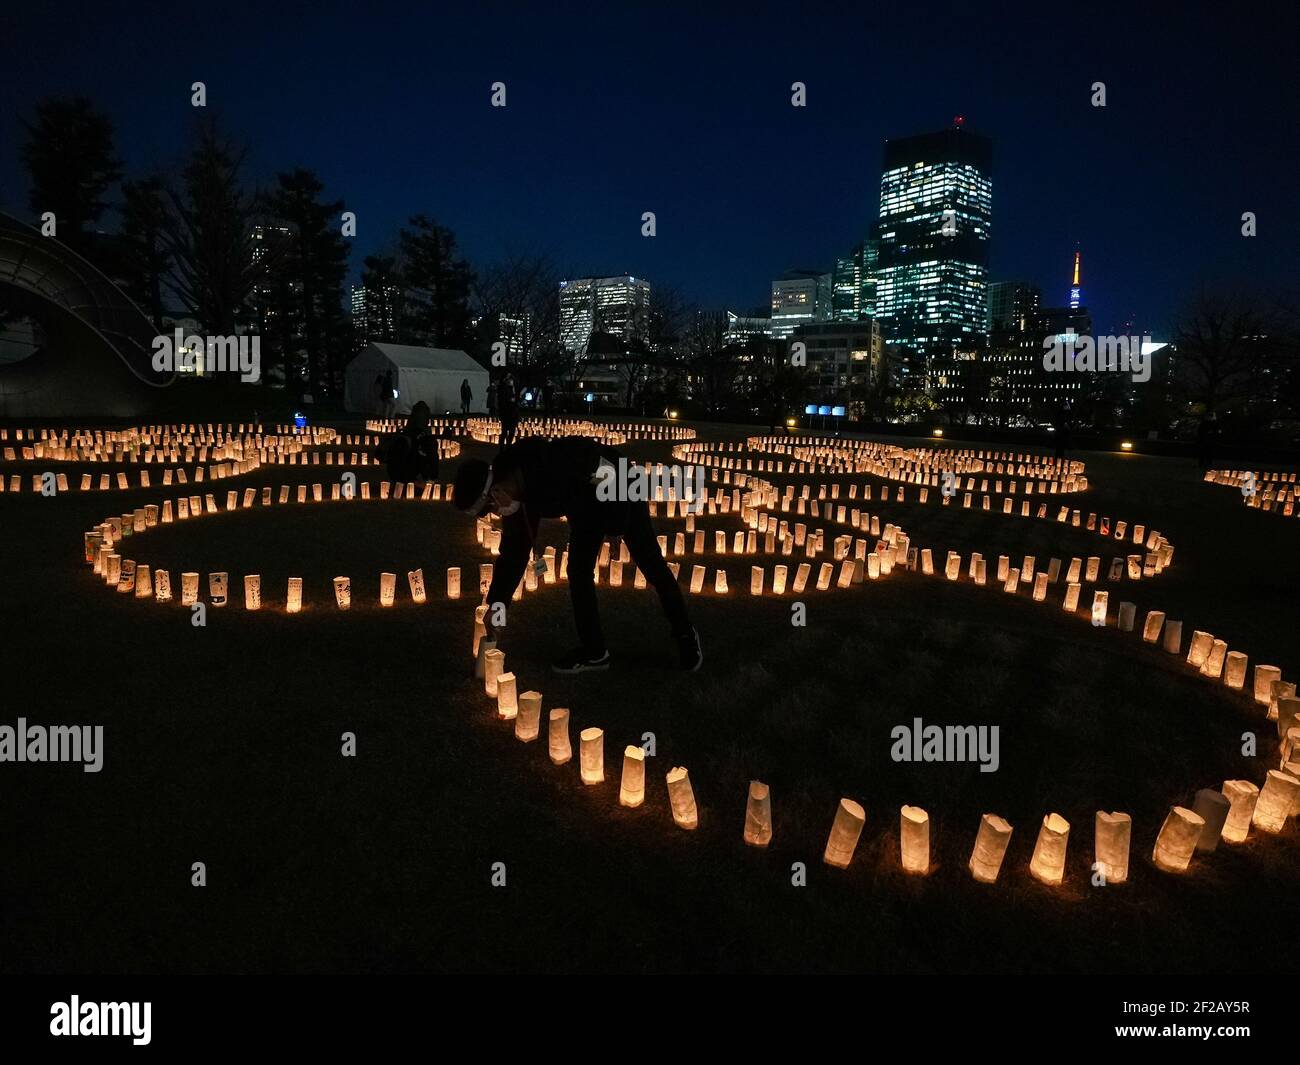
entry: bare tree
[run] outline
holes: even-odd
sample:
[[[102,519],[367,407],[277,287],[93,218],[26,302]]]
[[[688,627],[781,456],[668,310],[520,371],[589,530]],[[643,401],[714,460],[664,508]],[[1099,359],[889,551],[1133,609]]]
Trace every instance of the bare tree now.
[[[508,364],[524,382],[537,386],[562,377],[567,367],[560,343],[559,284],[563,274],[546,254],[510,252],[498,263],[483,271],[476,284],[474,295],[480,317],[479,344],[488,351],[497,340],[506,344]]]

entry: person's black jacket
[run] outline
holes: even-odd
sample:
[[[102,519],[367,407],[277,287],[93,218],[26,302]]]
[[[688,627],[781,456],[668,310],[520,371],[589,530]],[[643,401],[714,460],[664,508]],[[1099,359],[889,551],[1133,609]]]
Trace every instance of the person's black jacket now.
[[[566,517],[572,527],[575,522],[601,521],[605,532],[617,533],[626,519],[627,505],[598,499],[593,478],[602,456],[617,465],[619,454],[589,437],[573,436],[551,440],[531,436],[501,450],[492,464],[493,482],[502,481],[516,470],[522,470],[525,500],[516,512],[501,519],[502,539],[486,601],[508,603],[522,578],[542,519]]]

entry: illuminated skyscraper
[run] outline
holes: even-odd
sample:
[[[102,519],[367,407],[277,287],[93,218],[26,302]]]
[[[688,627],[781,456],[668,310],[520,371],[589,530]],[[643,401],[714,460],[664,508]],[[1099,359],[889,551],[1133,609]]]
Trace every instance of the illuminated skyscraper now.
[[[648,333],[648,316],[651,288],[647,281],[628,276],[583,278],[561,281],[559,288],[561,340],[565,348],[578,354],[585,354],[593,331],[620,337],[626,342],[636,339],[644,341]]]
[[[1081,306],[1081,253],[1077,249],[1074,258],[1073,272],[1069,298],[1069,308],[1076,310]]]
[[[832,319],[836,321],[858,321],[871,318],[875,311],[875,295],[876,281],[875,274],[877,249],[874,239],[856,245],[849,255],[836,260],[832,288]]]
[[[831,318],[832,275],[810,270],[793,270],[787,272],[782,279],[773,281],[771,287],[771,336],[781,339],[787,339],[798,326],[815,322],[826,321]]]
[[[876,313],[886,343],[908,347],[920,354],[922,364],[931,353],[948,352],[985,334],[988,310],[986,300],[991,214],[991,141],[966,130],[960,117],[949,130],[886,141],[884,155],[877,234]]]

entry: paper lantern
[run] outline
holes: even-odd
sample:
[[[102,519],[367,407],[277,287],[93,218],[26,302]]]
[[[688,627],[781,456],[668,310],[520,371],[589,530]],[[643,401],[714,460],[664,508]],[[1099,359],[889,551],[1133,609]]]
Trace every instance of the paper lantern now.
[[[629,745],[625,748],[619,798],[620,805],[634,808],[643,805],[645,797],[645,777],[644,750],[638,746]]]
[[[1153,610],[1148,612],[1144,621],[1143,632],[1143,641],[1154,644],[1158,641],[1165,619],[1165,613]]]
[[[770,802],[770,790],[767,784],[758,781],[750,781],[743,834],[744,842],[752,846],[765,847],[770,843],[772,836],[772,822]]]
[[[350,578],[346,576],[338,576],[333,579],[333,583],[336,599],[336,603],[339,608],[343,610],[349,609],[351,604],[351,589]]]
[[[1252,825],[1274,835],[1282,830],[1300,792],[1300,780],[1290,774],[1277,770],[1269,770],[1263,787],[1258,796],[1252,816]]]
[[[667,774],[668,793],[674,821],[678,827],[693,831],[698,825],[698,813],[687,769],[683,767],[673,767]]]
[[[1099,574],[1100,558],[1096,556],[1091,556],[1087,558],[1085,577],[1086,582],[1096,582]]]
[[[1227,642],[1216,638],[1212,643],[1201,670],[1201,674],[1212,679],[1217,679],[1222,675],[1227,653]]]
[[[948,580],[953,581],[958,579],[960,572],[960,555],[955,551],[950,550],[947,557],[945,573]]]
[[[1192,810],[1179,806],[1173,806],[1169,812],[1157,838],[1153,852],[1153,860],[1158,867],[1166,871],[1180,873],[1186,871],[1205,825],[1204,819]]]
[[[214,572],[209,574],[209,597],[212,605],[219,607],[225,606],[228,601],[228,572]]]
[[[1193,807],[1194,812],[1203,819],[1204,824],[1195,846],[1197,851],[1212,852],[1217,849],[1230,808],[1230,801],[1217,789],[1200,789],[1196,794]]]
[[[1098,811],[1095,817],[1095,841],[1094,848],[1095,862],[1109,884],[1124,883],[1127,879],[1131,837],[1131,818],[1127,813]]]
[[[1163,643],[1163,649],[1168,653],[1177,655],[1181,652],[1181,639],[1183,623],[1179,620],[1168,620],[1165,625],[1165,633]]]
[[[1129,602],[1121,601],[1117,619],[1117,626],[1121,632],[1131,632],[1134,628],[1135,622],[1136,604]]]
[[[162,603],[171,601],[173,596],[169,571],[165,570],[158,570],[154,572],[155,601]]]
[[[136,568],[134,592],[136,598],[150,598],[153,594],[151,571],[149,565],[141,563]]]
[[[999,815],[985,814],[981,816],[981,823],[968,865],[972,875],[976,880],[987,883],[996,883],[1004,856],[1008,846],[1013,827]]]
[[[762,566],[751,566],[751,573],[750,592],[752,596],[760,596],[763,594],[765,579],[764,570]]]
[[[261,606],[261,595],[260,574],[244,575],[244,587],[245,609],[252,611],[259,610]]]
[[[720,569],[715,572],[715,592],[718,594],[727,594],[728,588],[726,574],[724,570]]]
[[[542,694],[535,691],[528,691],[518,695],[518,709],[515,721],[515,737],[522,742],[532,742],[538,738],[540,730],[540,718],[542,702]]]
[[[504,665],[505,657],[504,652],[496,648],[494,641],[484,640],[479,646],[488,648],[483,652],[483,674],[485,693],[489,698],[496,699],[498,694],[498,680],[501,675],[506,672]],[[486,646],[492,644],[491,648]]]
[[[426,592],[422,567],[408,572],[408,583],[413,601],[417,604],[422,604],[426,602]]]
[[[199,574],[195,572],[182,572],[181,579],[182,592],[181,603],[187,606],[192,605],[197,601],[199,586]]]
[[[486,594],[491,584],[493,574],[493,565],[490,563],[482,563],[479,567],[479,588],[481,596]]]
[[[776,565],[774,568],[774,573],[772,585],[772,590],[773,594],[780,595],[785,593],[788,573],[788,568],[784,565]]]
[[[1108,592],[1096,590],[1094,596],[1091,613],[1092,625],[1100,627],[1105,626],[1107,618],[1108,602]]]
[[[1226,654],[1223,676],[1224,682],[1229,688],[1240,690],[1244,689],[1247,665],[1247,655],[1241,652],[1231,651]]]
[[[1070,826],[1068,821],[1055,812],[1044,817],[1035,846],[1030,865],[1031,874],[1044,883],[1055,886],[1063,881]]]
[[[929,817],[926,811],[918,807],[903,805],[900,812],[900,845],[902,866],[905,872],[923,875],[928,872],[930,863],[930,850]]]
[[[395,593],[396,573],[381,572],[380,579],[380,607],[393,607],[395,600]]]
[[[690,591],[693,595],[702,592],[706,571],[705,567],[701,565],[693,565],[690,585]]]
[[[1047,593],[1048,578],[1048,574],[1044,572],[1040,572],[1034,577],[1033,599],[1038,602],[1044,601]]]
[[[1253,690],[1253,697],[1256,702],[1266,706],[1271,704],[1271,692],[1273,682],[1281,680],[1281,672],[1279,667],[1260,664],[1255,667]]]
[[[811,566],[807,563],[802,563],[797,567],[793,589],[794,594],[802,594],[805,590],[807,581],[811,573]]]
[[[1067,583],[1066,593],[1063,602],[1063,609],[1067,612],[1076,612],[1078,608],[1078,604],[1082,585],[1076,582]]]
[[[514,720],[518,711],[516,680],[514,672],[502,672],[496,676],[497,719],[502,720]]]
[[[823,856],[824,863],[840,868],[847,868],[851,861],[865,822],[865,812],[862,806],[853,800],[841,798]]]
[[[580,775],[583,783],[589,785],[601,784],[604,780],[603,763],[603,729],[590,727],[580,731]]]
[[[1189,648],[1186,664],[1199,668],[1203,667],[1213,646],[1214,638],[1209,633],[1198,630],[1193,633]]]
[[[288,613],[297,613],[301,611],[302,605],[302,578],[298,577],[288,578],[286,608]]]
[[[548,714],[548,753],[553,764],[562,765],[570,761],[572,756],[569,734],[569,711],[564,708],[553,708]]]
[[[1222,793],[1229,804],[1229,810],[1223,826],[1221,837],[1225,842],[1236,843],[1245,841],[1248,837],[1259,792],[1258,787],[1248,780],[1226,780],[1223,785]]]

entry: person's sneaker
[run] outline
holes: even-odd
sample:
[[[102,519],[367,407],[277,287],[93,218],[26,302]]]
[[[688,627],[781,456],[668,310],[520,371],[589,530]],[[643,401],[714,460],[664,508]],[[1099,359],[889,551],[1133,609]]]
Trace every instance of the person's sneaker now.
[[[703,653],[698,632],[693,628],[687,632],[677,637],[681,664],[684,670],[693,672],[699,669],[703,661]]]
[[[600,671],[607,670],[610,665],[610,656],[607,650],[598,656],[593,656],[580,648],[561,657],[553,663],[552,670],[557,673],[564,674],[575,674],[588,671]]]

